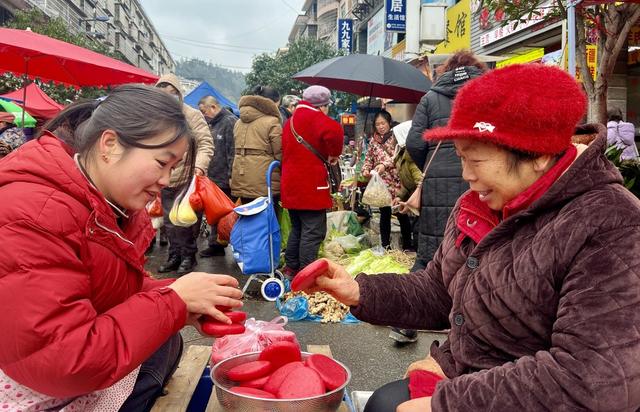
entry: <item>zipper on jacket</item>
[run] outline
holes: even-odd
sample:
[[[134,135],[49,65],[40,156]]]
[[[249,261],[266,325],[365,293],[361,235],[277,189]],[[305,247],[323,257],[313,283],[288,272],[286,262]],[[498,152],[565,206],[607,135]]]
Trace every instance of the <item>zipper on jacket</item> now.
[[[132,246],[134,246],[134,243],[130,241],[121,235],[117,232],[110,229],[101,224],[98,220],[97,217],[94,217],[95,222],[97,226],[106,231],[116,236],[122,240],[123,241],[131,245]]]

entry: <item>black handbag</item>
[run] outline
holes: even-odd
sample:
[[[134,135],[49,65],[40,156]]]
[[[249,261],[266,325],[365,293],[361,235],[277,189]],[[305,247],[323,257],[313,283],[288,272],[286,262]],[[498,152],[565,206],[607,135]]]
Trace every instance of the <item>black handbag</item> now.
[[[340,186],[342,179],[340,168],[338,164],[332,165],[310,144],[300,135],[296,131],[293,124],[295,113],[294,114],[289,121],[291,131],[296,141],[304,146],[310,151],[319,159],[320,159],[325,167],[327,174],[327,181],[331,194],[340,192]]]

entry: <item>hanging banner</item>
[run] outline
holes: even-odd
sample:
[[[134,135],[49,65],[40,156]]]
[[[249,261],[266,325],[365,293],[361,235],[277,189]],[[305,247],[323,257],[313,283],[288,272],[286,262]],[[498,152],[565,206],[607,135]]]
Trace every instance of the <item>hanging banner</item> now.
[[[446,39],[436,46],[434,54],[447,54],[466,49],[470,49],[471,39],[470,35],[471,29],[471,25],[470,18],[471,14],[470,5],[470,0],[462,0],[454,6],[447,8],[446,35]]]
[[[385,0],[385,9],[386,21],[385,25],[386,31],[406,32],[406,0]]]
[[[586,47],[586,57],[587,65],[591,74],[593,79],[595,80],[597,75],[597,45],[587,44]],[[581,82],[583,81],[580,66],[581,62],[578,60],[576,63],[576,70],[575,77],[576,81]],[[568,67],[568,57],[565,53],[564,62],[564,68]]]
[[[352,42],[353,30],[353,19],[338,19],[338,49],[347,51],[349,54],[352,53],[352,48],[353,40]]]

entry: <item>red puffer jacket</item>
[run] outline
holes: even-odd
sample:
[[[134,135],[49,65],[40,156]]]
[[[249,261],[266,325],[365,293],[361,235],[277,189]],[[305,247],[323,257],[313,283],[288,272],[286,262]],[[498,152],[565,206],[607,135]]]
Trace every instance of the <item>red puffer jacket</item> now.
[[[344,136],[343,130],[339,124],[305,101],[300,101],[293,115],[283,126],[282,145],[281,199],[284,208],[298,210],[320,210],[332,208],[332,202],[327,181],[327,172],[322,162],[307,148],[296,140],[291,130],[290,121],[294,122],[295,131],[301,136],[326,159],[330,156],[336,157],[341,154]]]
[[[108,387],[130,373],[184,325],[187,313],[185,304],[171,288],[161,288],[171,282],[153,280],[145,273],[143,254],[153,234],[146,211],[134,213],[119,228],[114,213],[101,194],[91,186],[76,166],[69,148],[53,136],[47,135],[26,144],[0,162],[0,248],[3,252],[0,266],[0,369],[17,382],[41,393],[56,397],[72,397]]]

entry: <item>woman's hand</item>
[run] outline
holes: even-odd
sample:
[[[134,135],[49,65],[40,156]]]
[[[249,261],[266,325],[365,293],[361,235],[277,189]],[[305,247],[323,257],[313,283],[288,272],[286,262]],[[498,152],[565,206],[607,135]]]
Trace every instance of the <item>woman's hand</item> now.
[[[374,170],[379,174],[381,174],[385,171],[385,167],[384,164],[380,164],[376,166]]]
[[[396,206],[401,204],[401,199],[399,197],[395,197],[392,201],[392,206]]]
[[[326,273],[316,278],[315,283],[315,287],[309,289],[306,293],[313,293],[317,291],[324,291],[330,294],[339,301],[346,305],[351,306],[358,305],[360,296],[359,285],[351,275],[349,275],[343,267],[333,262],[328,261],[328,269]]]
[[[405,402],[401,404],[396,408],[396,412],[431,412],[431,397],[421,397],[423,398],[418,398]]]
[[[446,379],[446,376],[442,370],[439,364],[429,355],[424,359],[420,360],[413,363],[409,366],[403,378],[408,378],[409,373],[415,370],[422,370],[434,373]]]
[[[186,304],[187,310],[190,314],[204,315],[205,314],[223,323],[230,324],[231,320],[215,307],[218,306],[225,306],[231,308],[238,308],[242,306],[242,293],[238,288],[238,281],[233,277],[226,275],[220,275],[197,272],[193,272],[179,278],[168,287],[174,290]]]

